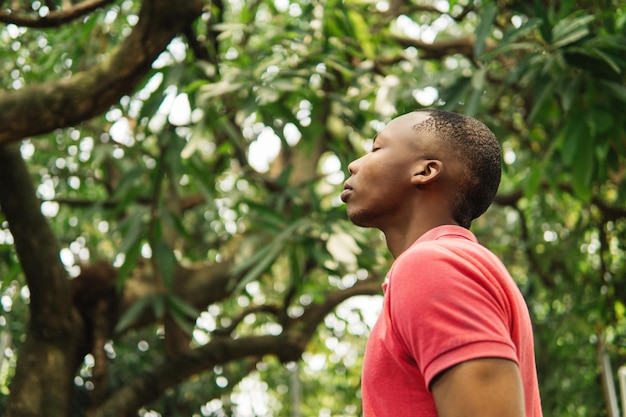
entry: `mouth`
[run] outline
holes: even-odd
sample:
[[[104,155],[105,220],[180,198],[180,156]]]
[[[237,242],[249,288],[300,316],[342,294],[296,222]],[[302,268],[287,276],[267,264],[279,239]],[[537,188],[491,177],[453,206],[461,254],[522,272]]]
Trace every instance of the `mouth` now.
[[[340,196],[341,200],[345,203],[346,203],[348,199],[350,194],[352,193],[353,189],[351,186],[346,183],[345,185],[344,183],[344,189]]]

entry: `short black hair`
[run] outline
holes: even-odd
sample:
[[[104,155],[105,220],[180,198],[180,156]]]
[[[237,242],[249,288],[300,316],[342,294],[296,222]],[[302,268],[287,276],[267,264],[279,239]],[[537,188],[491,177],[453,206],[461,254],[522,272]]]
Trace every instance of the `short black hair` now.
[[[431,117],[413,127],[417,130],[425,131],[439,139],[444,140],[454,152],[459,161],[464,163],[464,173],[458,185],[457,192],[451,208],[454,220],[461,226],[469,229],[473,220],[483,214],[492,203],[500,183],[502,168],[502,152],[499,142],[494,134],[485,124],[474,118],[457,113],[434,109],[420,109],[416,112],[428,112]]]

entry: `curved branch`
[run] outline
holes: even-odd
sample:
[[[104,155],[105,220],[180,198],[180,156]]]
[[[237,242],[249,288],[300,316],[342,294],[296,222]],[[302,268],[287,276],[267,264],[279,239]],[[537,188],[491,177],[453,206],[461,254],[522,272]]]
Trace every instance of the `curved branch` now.
[[[226,336],[230,336],[234,332],[236,328],[248,315],[252,314],[263,313],[267,313],[277,317],[281,312],[279,307],[274,305],[253,305],[243,311],[236,316],[232,318],[232,321],[229,326],[225,327],[219,328],[213,331],[214,335]]]
[[[451,55],[460,54],[475,62],[476,60],[474,53],[475,35],[469,35],[467,36],[441,40],[430,43],[417,39],[404,37],[394,36],[393,39],[404,47],[414,47],[418,49],[420,53],[420,58],[425,59],[441,60],[441,59]],[[486,49],[491,50],[495,45],[491,39],[486,39],[487,44]]]
[[[14,24],[18,26],[34,28],[46,28],[57,27],[86,15],[91,12],[110,3],[112,3],[116,0],[86,0],[66,9],[57,11],[52,11],[45,16],[34,18],[20,15],[11,11],[0,10],[0,22],[10,24]]]
[[[381,294],[381,278],[373,275],[366,279],[358,282],[353,286],[349,288],[327,294],[323,302],[319,304],[315,304],[308,307],[298,321],[304,324],[303,334],[309,339],[315,332],[317,327],[331,311],[344,301],[351,297],[361,295],[376,295]]]
[[[80,72],[69,78],[31,86],[15,91],[6,91],[0,95],[0,124],[3,128],[0,134],[0,143],[16,141],[26,137],[46,133],[58,128],[68,127],[89,119],[104,112],[124,95],[131,93],[144,78],[156,58],[166,47],[173,37],[177,35],[194,19],[201,13],[203,4],[202,0],[192,0],[181,2],[175,2],[168,0],[144,0],[139,16],[139,21],[130,36],[105,60],[88,71]]]
[[[26,164],[22,158],[18,144],[0,145],[0,206],[7,220],[14,239],[15,247],[30,290],[30,326],[44,338],[49,340],[65,338],[70,330],[71,300],[70,282],[59,258],[60,247],[49,225],[41,212],[39,201],[36,196],[35,188]]]
[[[246,358],[258,358],[268,355],[273,355],[283,362],[299,360],[315,330],[329,312],[346,299],[358,295],[374,295],[380,293],[380,278],[372,276],[347,289],[329,293],[323,303],[309,306],[303,315],[296,321],[305,325],[290,328],[279,335],[248,336],[236,339],[219,335],[205,346],[183,353],[137,378],[112,395],[93,417],[128,417],[136,415],[136,410],[143,405],[149,403],[159,397],[167,388],[174,386],[193,375],[210,370],[218,365]],[[253,310],[271,311],[273,307],[257,306]]]
[[[159,397],[166,389],[179,383],[193,375],[208,370],[225,363],[250,357],[260,357],[268,355],[276,355],[281,361],[286,362],[298,359],[307,344],[298,334],[282,334],[277,336],[253,336],[234,339],[223,337],[216,338],[204,346],[180,355],[175,358],[155,367],[152,371],[143,374],[113,394],[94,415],[94,417],[127,417],[136,416],[137,411],[142,405],[150,403]]]

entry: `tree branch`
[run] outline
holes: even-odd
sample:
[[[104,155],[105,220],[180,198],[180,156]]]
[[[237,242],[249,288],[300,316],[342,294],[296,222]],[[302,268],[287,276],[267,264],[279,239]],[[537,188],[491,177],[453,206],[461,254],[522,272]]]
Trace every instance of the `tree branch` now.
[[[359,295],[376,295],[381,294],[381,278],[373,275],[366,279],[358,282],[353,286],[347,289],[333,292],[326,295],[323,302],[319,304],[315,304],[308,307],[298,321],[304,324],[303,334],[308,338],[312,336],[315,332],[317,327],[331,311],[344,301],[351,297]]]
[[[70,282],[59,258],[60,247],[49,225],[41,212],[39,201],[36,196],[35,188],[26,164],[22,158],[18,144],[0,145],[0,205],[7,220],[14,239],[16,250],[29,287],[31,300],[29,306],[31,315],[30,326],[46,339],[64,339],[70,330],[71,302]]]
[[[83,16],[97,9],[115,1],[116,0],[86,0],[72,6],[71,8],[55,11],[50,11],[47,15],[35,18],[18,14],[8,10],[0,10],[0,22],[10,24],[14,24],[18,26],[34,28],[46,28],[57,27]]]
[[[230,336],[234,332],[236,328],[248,315],[252,314],[263,313],[267,313],[272,315],[278,317],[281,311],[278,306],[267,304],[269,305],[254,305],[249,307],[241,312],[236,316],[232,318],[232,321],[229,326],[223,327],[216,329],[213,333],[217,335]]]
[[[250,357],[260,357],[268,355],[277,355],[282,362],[298,359],[307,344],[298,334],[282,334],[277,336],[253,336],[234,339],[223,337],[216,338],[204,346],[190,351],[157,366],[150,372],[144,373],[112,395],[94,415],[94,417],[134,417],[141,406],[157,399],[166,389],[179,383],[195,374],[209,370],[218,365]]]
[[[430,43],[418,39],[396,36],[393,37],[394,40],[404,47],[414,47],[418,49],[420,54],[420,58],[425,59],[441,60],[441,59],[454,54],[460,54],[475,62],[474,49],[475,35],[469,35],[467,36],[440,40]],[[494,43],[491,39],[486,39],[487,45],[486,49],[489,50],[494,47]]]
[[[207,345],[181,354],[143,374],[111,396],[111,397],[93,417],[134,417],[138,408],[155,400],[168,388],[174,386],[193,375],[210,370],[218,365],[246,358],[260,358],[267,355],[274,355],[284,362],[299,360],[315,330],[329,312],[346,299],[358,295],[372,295],[380,293],[380,278],[372,276],[347,289],[330,293],[325,298],[323,303],[309,306],[304,315],[295,321],[304,325],[287,328],[282,334],[275,336],[266,335],[258,336],[249,336],[236,339],[221,335],[213,338]],[[256,306],[245,313],[264,311],[274,313],[272,306]]]
[[[144,78],[156,58],[166,47],[173,37],[180,33],[186,25],[200,14],[203,4],[202,0],[192,0],[181,2],[173,2],[169,0],[144,0],[139,16],[139,21],[130,36],[105,60],[88,71],[80,72],[69,78],[31,86],[15,91],[6,91],[0,95],[0,124],[3,128],[0,134],[0,143],[16,141],[26,137],[46,133],[58,128],[71,126],[99,115],[120,99],[123,95],[130,94]]]

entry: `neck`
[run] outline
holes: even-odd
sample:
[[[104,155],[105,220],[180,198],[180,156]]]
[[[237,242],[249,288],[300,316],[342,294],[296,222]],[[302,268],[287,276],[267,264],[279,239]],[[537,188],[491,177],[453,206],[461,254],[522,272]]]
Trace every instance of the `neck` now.
[[[395,259],[424,234],[433,228],[444,225],[458,225],[453,216],[449,204],[451,197],[446,193],[435,190],[421,189],[409,196],[401,210],[396,211],[389,216],[380,218],[378,224],[371,225],[381,230],[385,236],[388,249]]]
[[[423,235],[430,230],[443,225],[459,225],[451,217],[449,218],[443,217],[438,219],[433,219],[427,222],[421,221],[414,224],[409,224],[402,227],[381,229],[385,235],[387,247],[395,259]]]

